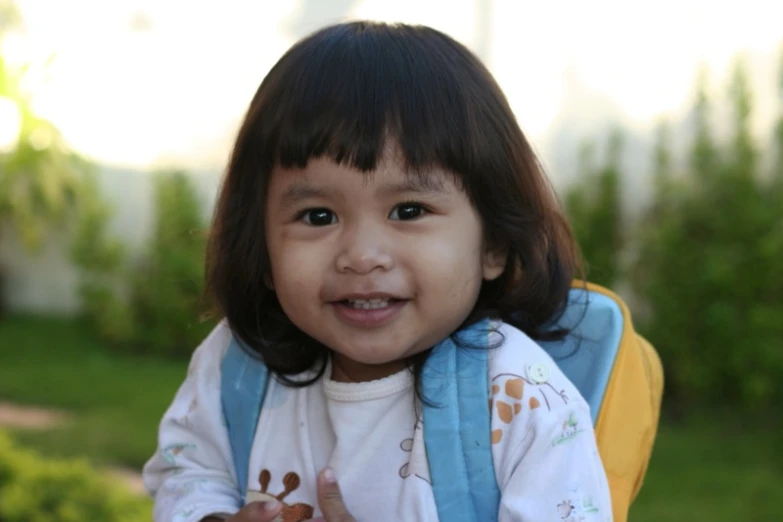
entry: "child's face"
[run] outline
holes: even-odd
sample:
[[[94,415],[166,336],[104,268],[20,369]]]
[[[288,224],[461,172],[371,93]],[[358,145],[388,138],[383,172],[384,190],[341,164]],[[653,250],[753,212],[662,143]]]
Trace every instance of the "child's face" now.
[[[483,280],[496,278],[504,271],[505,254],[486,249],[480,217],[451,175],[438,170],[427,176],[426,186],[406,175],[390,151],[370,177],[326,159],[311,160],[305,169],[275,169],[270,180],[266,213],[267,246],[272,268],[272,284],[284,312],[297,327],[334,351],[332,379],[365,381],[383,377],[403,368],[403,358],[428,349],[455,331],[473,309]]]

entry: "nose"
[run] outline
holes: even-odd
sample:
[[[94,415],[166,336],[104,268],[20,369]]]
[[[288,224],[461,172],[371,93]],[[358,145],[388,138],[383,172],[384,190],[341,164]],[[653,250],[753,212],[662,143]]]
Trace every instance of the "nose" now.
[[[335,261],[337,272],[345,273],[367,274],[375,270],[389,271],[395,266],[388,237],[379,226],[374,226],[370,223],[366,222],[354,226],[344,232],[341,238],[342,246]]]

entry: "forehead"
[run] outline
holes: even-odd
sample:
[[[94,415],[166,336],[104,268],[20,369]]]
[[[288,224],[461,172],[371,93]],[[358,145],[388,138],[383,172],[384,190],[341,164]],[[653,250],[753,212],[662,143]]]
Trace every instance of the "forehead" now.
[[[269,190],[270,195],[282,199],[286,203],[291,203],[297,200],[335,192],[356,191],[395,194],[410,192],[434,194],[447,194],[457,190],[455,175],[438,167],[411,171],[406,169],[403,161],[393,156],[384,156],[375,170],[364,172],[344,164],[340,164],[329,158],[323,157],[310,160],[304,168],[290,168],[274,167]]]

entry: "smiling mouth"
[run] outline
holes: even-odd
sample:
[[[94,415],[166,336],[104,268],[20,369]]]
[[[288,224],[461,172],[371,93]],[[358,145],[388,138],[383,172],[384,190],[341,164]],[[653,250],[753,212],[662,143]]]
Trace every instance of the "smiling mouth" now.
[[[339,319],[345,324],[362,329],[369,329],[382,327],[396,318],[410,300],[384,295],[378,295],[358,296],[354,295],[335,301],[331,303]]]
[[[340,302],[340,303],[355,309],[364,310],[373,310],[382,309],[401,301],[400,299],[386,298],[373,298],[371,299],[348,299]]]

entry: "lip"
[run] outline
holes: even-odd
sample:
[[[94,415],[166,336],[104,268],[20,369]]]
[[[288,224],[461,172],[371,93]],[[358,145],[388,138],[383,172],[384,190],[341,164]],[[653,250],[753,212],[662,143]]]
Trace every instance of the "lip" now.
[[[398,295],[384,292],[372,292],[368,293],[350,293],[342,294],[331,302],[338,303],[342,301],[353,300],[385,299],[399,301],[405,301],[406,299]]]
[[[352,327],[364,329],[372,329],[381,327],[389,323],[396,318],[409,301],[405,299],[399,299],[383,294],[357,294],[354,296],[345,298],[339,301],[335,301],[330,303],[338,319],[345,324]],[[353,300],[382,299],[389,299],[390,301],[386,307],[373,309],[368,309],[354,308],[344,301]]]

